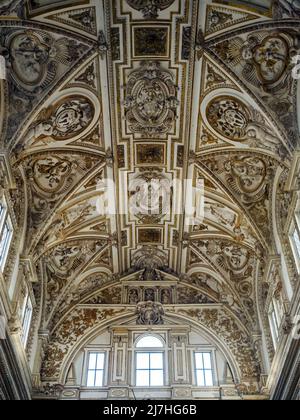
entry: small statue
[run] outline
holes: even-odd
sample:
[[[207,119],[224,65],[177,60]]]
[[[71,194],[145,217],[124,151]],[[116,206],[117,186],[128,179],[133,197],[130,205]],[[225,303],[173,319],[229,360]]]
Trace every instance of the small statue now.
[[[171,303],[171,298],[170,291],[168,289],[164,289],[161,294],[161,303],[166,305]]]
[[[131,289],[129,293],[129,304],[137,304],[139,300],[138,291],[135,289]]]

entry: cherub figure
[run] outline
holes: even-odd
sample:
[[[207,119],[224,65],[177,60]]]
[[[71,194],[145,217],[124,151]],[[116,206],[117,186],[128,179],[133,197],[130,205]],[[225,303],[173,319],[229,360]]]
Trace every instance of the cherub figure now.
[[[34,145],[37,142],[51,136],[53,133],[54,128],[51,120],[47,120],[49,121],[42,121],[39,123],[31,127],[28,131],[24,138],[24,144],[30,145]]]

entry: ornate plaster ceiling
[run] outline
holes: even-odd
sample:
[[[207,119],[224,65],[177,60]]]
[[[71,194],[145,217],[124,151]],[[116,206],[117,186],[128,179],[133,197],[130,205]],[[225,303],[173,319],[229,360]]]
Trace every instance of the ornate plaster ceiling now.
[[[53,332],[61,319],[80,303],[93,302],[107,304],[135,303],[141,299],[139,288],[128,293],[128,302],[123,302],[121,290],[128,276],[139,282],[151,283],[176,280],[179,285],[175,296],[168,290],[158,298],[165,304],[220,303],[238,320],[244,324],[243,334],[249,335],[258,328],[256,293],[261,264],[274,249],[272,209],[274,205],[274,178],[286,175],[298,136],[298,128],[295,120],[296,84],[291,75],[291,57],[298,51],[299,25],[295,20],[277,22],[272,19],[272,13],[282,16],[299,12],[281,0],[273,11],[264,2],[244,8],[242,1],[232,2],[230,6],[219,2],[179,0],[159,1],[112,0],[62,1],[5,1],[0,7],[0,45],[9,69],[6,82],[1,81],[1,110],[2,144],[9,152],[14,174],[18,182],[16,214],[27,224],[21,232],[24,256],[32,258],[40,280],[35,286],[37,308],[43,307],[39,327]],[[162,204],[154,214],[125,212],[134,193],[144,193],[131,187],[142,181],[149,184],[152,178],[159,179],[166,188],[176,180],[204,181],[204,218],[200,224],[188,225],[184,210],[188,195],[184,187],[182,196],[169,189],[170,212]],[[106,215],[100,205],[102,196],[117,210]],[[55,376],[48,362],[45,377]],[[25,203],[26,212],[17,211],[20,202]],[[148,189],[141,202],[148,200]]]

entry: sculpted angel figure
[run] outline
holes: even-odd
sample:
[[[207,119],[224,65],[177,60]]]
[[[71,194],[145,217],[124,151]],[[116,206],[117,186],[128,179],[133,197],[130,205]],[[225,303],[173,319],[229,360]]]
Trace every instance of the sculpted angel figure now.
[[[244,138],[244,140],[255,140],[259,141],[263,143],[270,143],[276,145],[280,144],[280,141],[278,137],[273,134],[272,130],[271,130],[265,126],[253,121],[250,121],[247,126],[246,130],[246,134]]]
[[[31,127],[28,131],[24,138],[24,143],[30,145],[34,144],[37,141],[43,138],[51,137],[52,133],[53,135],[54,128],[53,124],[51,120],[47,120],[49,121],[43,121]]]
[[[25,136],[24,141],[25,144],[30,145],[34,144],[39,141],[46,142],[54,140],[67,140],[74,136],[76,136],[84,130],[92,120],[94,113],[91,103],[89,101],[82,98],[74,98],[76,99],[71,99],[57,106],[51,106],[43,110],[39,116],[38,121],[29,128]]]

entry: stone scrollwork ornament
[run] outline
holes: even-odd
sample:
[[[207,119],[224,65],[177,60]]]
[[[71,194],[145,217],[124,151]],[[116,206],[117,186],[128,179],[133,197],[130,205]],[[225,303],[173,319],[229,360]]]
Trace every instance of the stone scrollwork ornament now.
[[[166,9],[171,6],[174,1],[175,0],[127,0],[127,3],[133,8],[143,13],[144,18],[150,19],[154,19],[158,17],[158,11]]]
[[[127,85],[124,105],[125,107],[125,115],[130,131],[146,136],[151,137],[156,136],[170,132],[176,117],[176,113],[178,102],[176,97],[177,89],[174,83],[172,74],[168,71],[162,69],[159,62],[141,62],[141,68],[130,74]]]
[[[23,0],[1,0],[0,9],[0,15],[5,16],[5,15],[9,15],[13,13],[17,13],[17,15],[21,18],[23,18],[24,13],[22,9],[25,7],[23,3],[24,3]]]
[[[163,306],[159,303],[155,303],[151,301],[147,301],[149,302],[142,302],[137,305],[136,313],[138,316],[137,321],[137,325],[160,325],[164,324],[163,318],[162,318],[164,314]]]
[[[274,0],[273,5],[273,11],[274,19],[278,19],[290,17],[291,18],[299,18],[300,14],[300,4],[299,0]]]

